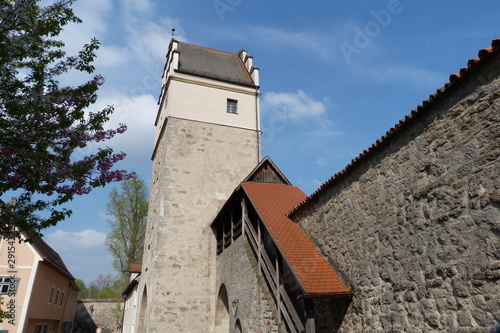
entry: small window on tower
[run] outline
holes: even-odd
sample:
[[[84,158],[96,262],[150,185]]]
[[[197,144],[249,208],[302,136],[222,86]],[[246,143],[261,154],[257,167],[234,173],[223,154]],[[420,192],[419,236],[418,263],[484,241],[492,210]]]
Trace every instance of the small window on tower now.
[[[230,113],[236,114],[237,112],[237,100],[229,99],[227,99],[227,112]]]

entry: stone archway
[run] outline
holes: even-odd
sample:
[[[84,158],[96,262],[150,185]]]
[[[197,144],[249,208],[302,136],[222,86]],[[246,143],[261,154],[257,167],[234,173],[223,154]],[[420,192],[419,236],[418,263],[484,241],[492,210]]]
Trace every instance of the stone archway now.
[[[223,285],[221,285],[218,296],[216,308],[215,321],[215,333],[229,333],[230,331],[229,324],[230,320],[229,315],[229,303],[227,291],[226,287]]]
[[[142,296],[140,305],[139,318],[138,331],[136,332],[141,333],[146,333],[146,326],[147,306],[147,289],[145,285],[144,288]]]

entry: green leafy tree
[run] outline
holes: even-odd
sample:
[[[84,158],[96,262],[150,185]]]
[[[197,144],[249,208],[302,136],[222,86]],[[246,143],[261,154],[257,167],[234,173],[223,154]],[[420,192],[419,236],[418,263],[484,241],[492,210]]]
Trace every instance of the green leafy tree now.
[[[77,55],[67,56],[63,50],[64,43],[56,38],[67,24],[81,22],[74,14],[71,7],[75,0],[58,0],[49,2],[38,0],[2,0],[0,4],[0,213],[2,217],[0,233],[13,232],[18,236],[21,231],[39,234],[42,229],[56,224],[70,215],[71,211],[60,207],[75,196],[89,193],[93,188],[103,186],[108,183],[130,178],[132,174],[122,170],[113,170],[114,164],[125,157],[124,153],[115,154],[111,148],[100,148],[93,154],[83,155],[82,149],[93,143],[111,139],[115,134],[125,132],[126,126],[122,124],[116,129],[105,130],[104,126],[114,108],[109,106],[98,112],[86,112],[87,108],[97,101],[97,91],[105,80],[99,75],[94,75],[93,61],[100,42],[93,38]],[[77,86],[60,86],[59,81],[64,75],[77,72],[87,73],[89,80]],[[12,207],[3,198],[12,196],[12,190],[17,198],[16,206]]]
[[[95,279],[89,282],[88,287],[83,280],[79,279],[76,280],[76,284],[79,286],[80,290],[78,294],[78,299],[101,299],[118,298],[122,298],[122,293],[125,289],[129,282],[129,278],[124,274],[120,274],[116,276],[112,276],[111,274],[99,274]]]
[[[87,298],[88,292],[86,285],[84,281],[80,279],[76,279],[75,283],[76,283],[80,290],[79,291],[77,297],[79,299],[83,299]]]
[[[105,243],[111,253],[115,258],[113,264],[116,270],[120,272],[129,268],[131,263],[140,263],[142,260],[148,208],[148,190],[143,180],[137,176],[121,183],[120,192],[114,187],[109,196],[110,200],[107,206],[108,214],[112,217],[108,222],[111,230],[107,236]]]
[[[96,279],[90,282],[88,288],[88,294],[87,298],[98,299],[115,298],[115,295],[113,291],[113,285],[114,281],[113,277],[109,274],[99,274]]]
[[[10,318],[10,314],[9,313],[5,311],[1,308],[3,304],[3,297],[0,296],[0,323],[4,322],[3,321],[3,319],[7,319]]]
[[[86,298],[99,299],[122,298],[122,293],[125,289],[128,284],[128,277],[123,274],[118,275],[114,277],[110,274],[99,274],[96,278],[90,282],[85,292]]]
[[[115,325],[117,329],[114,331],[119,331],[121,332],[123,320],[124,311],[123,310],[122,303],[116,303],[116,306],[111,310],[112,314],[112,318],[113,316],[116,320]]]

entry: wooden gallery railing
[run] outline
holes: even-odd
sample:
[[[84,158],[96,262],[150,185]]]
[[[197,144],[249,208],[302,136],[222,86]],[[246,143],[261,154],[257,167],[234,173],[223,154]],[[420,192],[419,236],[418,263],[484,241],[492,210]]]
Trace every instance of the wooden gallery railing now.
[[[217,243],[217,255],[221,254],[224,250],[225,249],[231,245],[233,241],[237,239],[242,233],[243,232],[242,225],[242,221],[241,219],[236,223],[233,222],[233,218],[231,216],[231,225],[229,229],[227,231],[223,229],[222,232],[222,238]]]
[[[290,331],[294,333],[302,333],[306,332],[303,324],[281,282],[281,273],[279,269],[278,259],[276,255],[275,266],[271,261],[264,248],[262,241],[260,228],[261,222],[259,218],[257,222],[257,232],[254,228],[246,212],[245,202],[242,200],[242,216],[243,224],[242,233],[247,236],[252,249],[258,260],[259,272],[260,274],[264,273],[265,278],[272,291],[277,303],[278,311],[278,322],[281,323],[283,317]]]

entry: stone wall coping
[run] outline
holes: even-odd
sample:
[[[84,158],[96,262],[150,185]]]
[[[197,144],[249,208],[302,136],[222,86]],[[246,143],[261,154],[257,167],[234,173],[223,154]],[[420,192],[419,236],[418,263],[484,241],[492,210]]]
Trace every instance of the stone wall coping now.
[[[113,298],[109,299],[78,299],[77,302],[82,303],[110,303],[123,302],[125,301],[121,298]]]
[[[468,78],[476,72],[493,54],[500,52],[500,39],[496,39],[492,41],[491,46],[480,50],[477,57],[469,60],[466,67],[460,69],[459,73],[451,74],[449,81],[441,88],[437,89],[436,93],[430,95],[428,99],[423,101],[422,104],[413,110],[388,131],[370,147],[366,149],[356,157],[342,170],[334,175],[324,183],[313,193],[300,203],[291,211],[287,215],[291,218],[300,211],[310,204],[316,202],[319,195],[336,184],[336,182],[351,172],[360,162],[364,160],[391,140],[396,135],[433,107],[436,103],[455,91],[460,85],[464,79]]]

